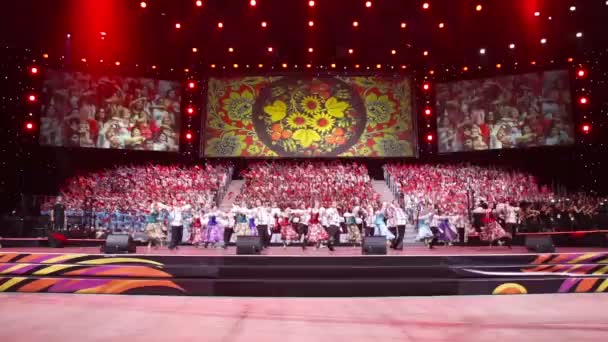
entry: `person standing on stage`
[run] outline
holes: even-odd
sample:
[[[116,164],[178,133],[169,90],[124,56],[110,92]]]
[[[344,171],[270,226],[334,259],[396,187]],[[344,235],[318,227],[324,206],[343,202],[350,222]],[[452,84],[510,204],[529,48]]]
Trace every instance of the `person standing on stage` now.
[[[375,212],[374,226],[375,228],[374,232],[374,236],[386,236],[387,242],[394,239],[396,235],[394,235],[389,231],[385,221],[386,214],[388,206],[388,203],[384,202],[380,208],[380,209]]]
[[[404,209],[400,207],[398,202],[399,201],[395,200],[390,207],[391,214],[393,223],[396,227],[396,237],[391,245],[391,249],[403,250],[403,241],[405,233],[407,222],[407,215]]]
[[[334,251],[334,247],[340,243],[340,226],[342,218],[336,207],[337,207],[337,203],[335,201],[331,203],[331,207],[326,209],[323,216],[325,219],[327,225],[326,230],[329,236],[329,239],[327,245],[330,251]]]
[[[177,249],[180,242],[181,242],[183,234],[183,212],[191,208],[190,204],[183,205],[179,205],[177,199],[173,199],[171,207],[158,202],[158,207],[162,209],[166,209],[169,213],[169,224],[171,228],[171,240],[169,245],[169,249],[172,250]]]
[[[267,248],[270,244],[270,235],[268,230],[270,225],[274,219],[271,214],[270,209],[266,206],[262,206],[261,200],[256,200],[256,208],[253,209],[253,215],[260,240],[262,248]]]
[[[53,225],[53,230],[58,231],[62,231],[66,229],[67,223],[67,218],[65,214],[66,208],[63,202],[62,196],[58,196],[54,205],[51,211],[51,221]]]
[[[280,228],[280,232],[284,249],[288,245],[295,241],[297,241],[298,235],[297,231],[294,228],[295,225],[291,223],[290,216],[292,212],[290,208],[286,208],[286,210],[279,215],[278,224]]]
[[[148,250],[153,246],[158,249],[158,246],[162,246],[162,240],[164,236],[161,225],[159,222],[159,212],[156,205],[152,204],[152,206],[146,218],[147,225],[146,226],[146,234],[148,238]]]
[[[95,227],[95,219],[93,211],[94,211],[94,203],[93,199],[87,196],[84,200],[82,210],[83,208],[83,222],[82,224],[84,229],[94,229]]]
[[[216,205],[213,205],[210,211],[205,215],[206,227],[203,238],[204,246],[206,248],[210,245],[217,247],[223,240],[223,234],[222,225],[220,221],[224,219],[224,214],[218,210]]]
[[[320,216],[324,214],[325,208],[321,207],[319,201],[315,200],[313,208],[310,209],[309,230],[309,235],[308,240],[316,245],[317,250],[323,242],[327,241],[329,237],[326,231],[321,224]]]
[[[361,244],[361,233],[357,224],[357,216],[359,208],[360,207],[356,206],[351,208],[351,210],[344,213],[344,217],[349,238],[349,241],[354,245],[352,246],[357,246]]]

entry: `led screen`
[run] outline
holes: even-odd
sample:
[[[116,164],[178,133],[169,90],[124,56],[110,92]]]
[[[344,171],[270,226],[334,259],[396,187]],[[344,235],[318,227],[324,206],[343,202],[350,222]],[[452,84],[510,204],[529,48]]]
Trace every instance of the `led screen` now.
[[[572,118],[572,106],[568,71],[560,70],[475,80],[469,80],[437,85],[437,108],[438,148],[440,152],[452,152],[499,149],[572,144],[574,140],[574,126]]]
[[[214,78],[209,79],[206,123],[202,138],[204,154],[208,157],[408,157],[415,155],[415,133],[413,127],[410,81],[406,78],[376,77],[326,77],[260,76],[262,77]]]

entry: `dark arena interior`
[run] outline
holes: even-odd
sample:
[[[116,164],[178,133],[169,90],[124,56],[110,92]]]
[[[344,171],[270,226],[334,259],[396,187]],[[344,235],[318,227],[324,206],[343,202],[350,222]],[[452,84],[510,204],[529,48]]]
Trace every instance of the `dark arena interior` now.
[[[342,340],[439,341],[606,341],[608,318],[608,214],[608,38],[605,33],[608,1],[600,0],[103,0],[22,0],[3,3],[0,24],[0,135],[0,340],[39,341],[105,340],[306,341]]]

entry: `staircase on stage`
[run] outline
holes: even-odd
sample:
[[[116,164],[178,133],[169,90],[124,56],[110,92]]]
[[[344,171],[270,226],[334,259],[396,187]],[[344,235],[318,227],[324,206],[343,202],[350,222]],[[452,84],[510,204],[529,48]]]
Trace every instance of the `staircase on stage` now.
[[[405,296],[601,292],[608,291],[608,253],[601,249],[561,249],[562,253],[548,254],[525,254],[525,249],[487,248],[457,247],[433,250],[416,247],[384,256],[361,256],[359,250],[349,247],[340,248],[332,256],[328,250],[302,250],[298,248],[272,248],[260,256],[235,256],[233,248],[222,250],[181,249],[176,252],[161,251],[157,254],[148,254],[146,249],[139,247],[139,254],[123,255],[103,255],[90,248],[72,248],[61,251],[47,248],[11,249],[0,249],[0,292],[37,292],[103,294],[143,294],[166,295],[219,296]]]

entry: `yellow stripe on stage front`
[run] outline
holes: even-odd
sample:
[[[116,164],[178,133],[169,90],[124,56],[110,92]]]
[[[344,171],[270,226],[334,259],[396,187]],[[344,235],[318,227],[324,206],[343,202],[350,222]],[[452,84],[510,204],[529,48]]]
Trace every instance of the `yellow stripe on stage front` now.
[[[81,261],[76,264],[91,265],[101,265],[117,263],[143,263],[155,265],[159,266],[163,266],[163,264],[158,262],[144,259],[132,258],[102,258],[98,259]]]
[[[596,292],[603,292],[607,290],[608,288],[608,279],[605,279],[602,284],[596,289]]]
[[[604,253],[586,253],[568,262],[569,264],[573,264],[578,263],[585,260],[593,258],[602,254]]]
[[[0,274],[9,274],[13,272],[14,271],[27,267],[33,265],[31,264],[16,264],[9,268],[0,272]]]
[[[32,274],[35,275],[47,275],[54,272],[59,271],[77,266],[75,265],[63,265],[57,264],[59,265],[52,265],[45,268],[37,271]]]
[[[27,279],[26,277],[15,277],[13,278],[12,278],[0,286],[0,292],[4,292],[14,285],[15,285]]]
[[[42,261],[41,263],[45,264],[49,264],[58,263],[72,259],[78,258],[80,257],[87,256],[87,254],[65,254]]]

